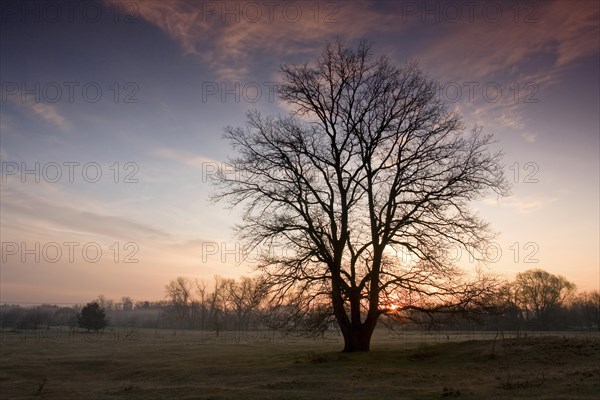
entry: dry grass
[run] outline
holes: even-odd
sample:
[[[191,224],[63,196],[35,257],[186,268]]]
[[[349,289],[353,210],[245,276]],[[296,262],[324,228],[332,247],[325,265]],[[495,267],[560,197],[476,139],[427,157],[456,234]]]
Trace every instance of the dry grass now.
[[[112,334],[89,338],[83,334],[46,337],[11,333],[3,333],[0,364],[0,398],[5,399],[233,399],[436,399],[445,398],[480,399],[595,399],[600,390],[600,338],[596,336],[565,337],[561,336],[530,337],[523,339],[455,341],[444,336],[444,343],[423,343],[418,336],[407,335],[402,340],[381,334],[374,340],[371,353],[345,354],[338,352],[342,345],[337,337],[324,340],[252,340],[230,337],[224,342],[192,332],[157,332],[151,331],[128,337]]]

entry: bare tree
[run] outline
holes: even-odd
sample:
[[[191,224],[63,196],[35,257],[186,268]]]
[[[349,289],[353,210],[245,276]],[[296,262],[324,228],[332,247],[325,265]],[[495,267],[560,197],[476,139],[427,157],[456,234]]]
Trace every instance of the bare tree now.
[[[597,291],[585,292],[580,293],[574,300],[571,306],[572,312],[579,314],[583,326],[584,326],[591,331],[594,329],[600,331],[600,292],[596,290]]]
[[[129,311],[133,310],[133,305],[134,303],[130,296],[124,296],[121,298],[122,310],[125,311]]]
[[[225,328],[226,320],[226,316],[228,309],[227,287],[229,280],[217,275],[214,278],[214,287],[212,292],[209,296],[209,321],[212,323],[217,336]]]
[[[182,277],[178,277],[165,286],[166,297],[173,308],[176,318],[182,323],[189,325],[191,324],[191,311],[193,299],[192,300],[193,290],[193,282],[188,278]]]
[[[246,242],[247,250],[263,249],[258,267],[268,275],[270,284],[280,300],[291,292],[302,293],[318,304],[329,304],[344,337],[344,351],[368,351],[372,333],[380,316],[412,309],[441,311],[470,305],[489,289],[488,283],[467,283],[461,279],[461,272],[447,258],[449,246],[460,245],[469,251],[481,249],[493,237],[487,225],[468,209],[468,202],[493,191],[500,195],[507,195],[508,187],[500,162],[502,154],[488,151],[493,139],[478,127],[466,134],[457,114],[450,112],[437,96],[435,81],[430,80],[412,63],[396,67],[385,57],[373,59],[368,43],[361,43],[355,51],[339,42],[329,45],[314,63],[282,66],[283,81],[277,87],[278,96],[295,111],[287,118],[265,118],[255,111],[248,112],[246,128],[226,128],[226,135],[239,155],[231,160],[235,173],[221,172],[217,177],[219,189],[212,197],[214,202],[224,200],[233,205],[244,204],[243,220],[236,232]]]
[[[115,305],[115,304],[114,300],[106,298],[103,294],[99,294],[96,301],[100,306],[101,308],[108,311],[114,309]]]
[[[521,309],[524,310],[529,320],[535,318],[542,328],[546,328],[549,322],[550,316],[560,308],[573,293],[575,289],[575,285],[562,276],[553,274],[541,269],[534,269],[517,274],[515,281],[517,296]]]
[[[238,329],[247,329],[249,325],[249,321],[252,313],[258,310],[260,305],[267,295],[267,287],[264,280],[260,277],[241,277],[237,280],[226,280],[226,288],[228,292],[228,298],[236,315]]]
[[[200,326],[201,330],[205,330],[205,323],[207,315],[208,307],[208,299],[210,295],[207,293],[207,289],[208,285],[206,281],[202,280],[195,280],[196,292],[199,298],[195,302],[198,307],[197,314],[195,318],[196,320],[200,319]]]

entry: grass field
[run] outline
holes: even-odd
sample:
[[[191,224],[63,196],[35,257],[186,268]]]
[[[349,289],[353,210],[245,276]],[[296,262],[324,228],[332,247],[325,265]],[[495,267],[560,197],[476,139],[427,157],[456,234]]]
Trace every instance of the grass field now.
[[[258,399],[436,399],[445,398],[480,399],[597,399],[600,392],[600,338],[596,335],[549,335],[512,339],[483,335],[476,340],[465,340],[476,336],[460,334],[429,336],[408,333],[398,337],[380,333],[374,338],[371,353],[341,354],[341,340],[335,336],[319,340],[230,335],[218,339],[200,332],[142,331],[131,334],[112,331],[99,336],[82,334],[2,333],[0,356],[0,395],[2,399]]]

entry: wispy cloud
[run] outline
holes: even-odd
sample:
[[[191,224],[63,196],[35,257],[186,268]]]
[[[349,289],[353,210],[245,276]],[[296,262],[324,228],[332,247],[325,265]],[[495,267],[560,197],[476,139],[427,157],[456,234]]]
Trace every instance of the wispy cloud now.
[[[384,31],[398,31],[401,26],[393,15],[380,12],[368,1],[336,2],[327,3],[321,2],[193,2],[181,0],[172,0],[167,2],[149,1],[136,1],[134,9],[141,18],[157,26],[180,44],[184,53],[198,57],[205,63],[211,66],[220,77],[226,79],[239,79],[248,75],[256,66],[256,61],[270,57],[277,61],[283,56],[309,54],[321,50],[324,39],[331,39],[338,36],[348,40],[355,39],[375,30]],[[120,6],[124,3],[117,0],[107,0],[111,5]]]
[[[528,214],[539,210],[559,200],[560,198],[541,195],[519,196],[514,195],[505,199],[487,199],[483,202],[489,205],[498,205],[502,207],[508,207],[516,209],[519,212],[523,214]]]
[[[600,46],[598,20],[600,16],[598,3],[586,1],[585,6],[578,7],[569,2],[558,0],[531,3],[537,7],[532,9],[534,21],[526,23],[524,14],[520,15],[521,20],[515,22],[513,13],[515,5],[502,2],[496,4],[504,6],[502,19],[493,23],[453,23],[450,30],[443,26],[434,28],[444,30],[445,34],[436,36],[436,41],[429,44],[419,58],[426,69],[439,79],[451,82],[456,81],[463,85],[463,102],[468,91],[465,81],[475,86],[472,110],[465,113],[465,117],[474,119],[485,126],[500,127],[515,131],[525,142],[534,143],[537,137],[531,130],[525,117],[525,111],[531,104],[542,101],[548,88],[561,82],[565,71],[584,57],[595,54]],[[502,90],[500,96],[495,88]]]
[[[536,141],[537,135],[536,133],[528,132],[523,132],[521,135],[521,136],[525,142],[529,143],[533,143]]]
[[[211,158],[184,152],[179,151],[167,148],[159,148],[154,151],[153,154],[162,158],[174,161],[187,166],[198,169],[203,169],[208,164],[216,165],[220,163],[219,162]]]
[[[11,219],[19,221],[19,226],[36,227],[39,236],[46,233],[52,236],[52,232],[66,232],[72,235],[84,235],[90,237],[104,237],[113,240],[139,240],[148,239],[153,240],[168,239],[170,235],[145,223],[119,215],[109,215],[91,210],[92,206],[88,200],[84,209],[80,208],[72,201],[64,200],[70,196],[65,193],[55,184],[36,183],[36,191],[27,190],[27,185],[14,180],[3,185],[2,196],[2,209]]]
[[[523,117],[523,109],[529,101],[540,99],[546,88],[560,82],[564,70],[580,59],[596,52],[599,46],[598,29],[599,8],[597,3],[586,3],[586,7],[574,7],[564,0],[535,2],[534,22],[527,24],[527,14],[524,9],[519,21],[514,20],[514,5],[509,2],[499,2],[504,16],[494,23],[484,21],[479,7],[474,24],[465,18],[455,24],[445,21],[431,26],[439,35],[415,35],[411,56],[419,59],[425,69],[439,80],[477,81],[478,85],[470,112],[464,113],[483,125],[507,128],[516,131],[528,144],[535,141]],[[193,2],[182,0],[165,1],[137,1],[134,8],[139,18],[156,26],[178,43],[184,54],[197,58],[212,69],[219,78],[233,80],[245,79],[264,70],[264,65],[272,64],[275,69],[283,58],[295,62],[313,58],[322,48],[324,40],[330,40],[338,36],[346,40],[360,39],[383,33],[391,37],[410,33],[412,28],[423,23],[419,14],[407,16],[407,9],[401,3],[378,3],[367,1],[337,2]],[[502,95],[497,102],[484,98],[483,89],[489,83],[501,86]],[[406,56],[400,48],[383,45],[393,58]],[[205,160],[186,157],[182,159],[187,165],[198,167]],[[290,8],[300,8],[301,17],[293,20]],[[117,0],[104,0],[117,7],[124,5]],[[164,152],[163,157],[175,159],[174,155]],[[463,87],[463,102],[468,90]],[[249,11],[259,10],[258,14]]]
[[[56,126],[60,128],[64,128],[66,126],[67,122],[66,118],[62,115],[54,105],[42,103],[22,103],[28,106],[34,113],[46,121],[51,123]]]
[[[249,73],[259,55],[274,57],[318,51],[322,46],[324,40],[337,36],[350,40],[378,32],[398,34],[414,25],[425,23],[419,13],[411,14],[402,2],[386,4],[379,7],[373,2],[360,0],[348,2],[194,2],[182,0],[173,0],[166,2],[137,0],[134,7],[128,2],[128,11],[135,10],[139,17],[157,26],[180,44],[184,53],[197,56],[210,65],[223,77],[238,77]],[[444,20],[434,28],[442,30],[443,35],[437,35],[433,42],[427,36],[414,38],[423,45],[421,54],[414,54],[435,72],[446,76],[456,73],[475,79],[489,77],[508,68],[517,73],[537,55],[546,54],[555,58],[552,68],[560,68],[597,51],[599,7],[597,3],[590,2],[584,7],[575,7],[566,0],[536,2],[534,15],[521,15],[516,22],[513,17],[515,4],[501,1],[503,18],[496,22],[482,21],[483,14],[477,13],[477,23],[464,19],[455,24]],[[125,4],[118,0],[104,0],[117,8]],[[534,21],[527,21],[527,17],[533,17]]]
[[[454,24],[440,40],[436,40],[422,56],[424,62],[439,73],[446,76],[459,73],[463,76],[479,79],[493,77],[497,74],[507,70],[517,74],[526,69],[528,63],[534,63],[539,73],[547,79],[559,69],[581,58],[596,53],[599,46],[599,7],[597,2],[586,2],[584,7],[575,6],[568,1],[552,1],[536,2],[537,10],[534,21],[527,24],[524,20],[515,22],[513,18],[503,18],[493,23]],[[537,55],[553,58],[554,62],[544,62],[545,70],[539,71],[542,64],[534,62]]]
[[[33,116],[53,125],[63,131],[70,126],[69,120],[63,115],[55,104],[51,104],[39,102],[27,101],[22,101],[13,96],[8,97],[8,99],[11,103],[15,105],[29,117]],[[2,113],[2,120],[1,125],[3,130],[7,130],[13,127],[7,122],[9,114]]]

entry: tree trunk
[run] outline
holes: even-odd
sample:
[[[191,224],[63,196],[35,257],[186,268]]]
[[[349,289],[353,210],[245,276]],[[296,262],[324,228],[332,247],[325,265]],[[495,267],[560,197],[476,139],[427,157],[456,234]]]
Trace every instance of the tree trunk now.
[[[371,338],[374,330],[375,325],[369,324],[365,322],[358,327],[349,326],[342,329],[344,340],[344,352],[352,352],[369,351]]]
[[[341,294],[341,290],[340,283],[341,279],[338,274],[333,273],[332,282],[332,303],[334,314],[344,338],[344,352],[369,351],[371,338],[378,319],[378,313],[369,313],[365,321],[361,323],[360,302],[360,292],[357,291],[350,294],[350,317],[347,313],[344,300]]]

